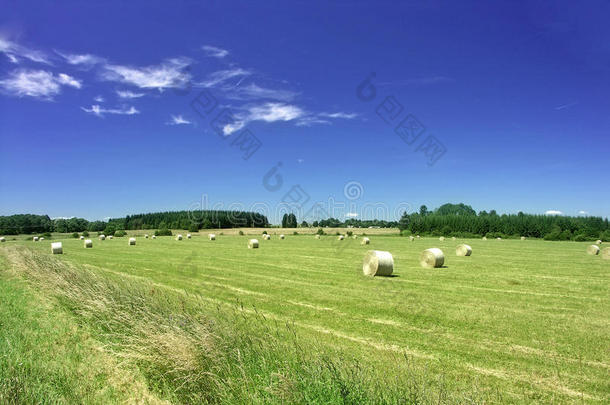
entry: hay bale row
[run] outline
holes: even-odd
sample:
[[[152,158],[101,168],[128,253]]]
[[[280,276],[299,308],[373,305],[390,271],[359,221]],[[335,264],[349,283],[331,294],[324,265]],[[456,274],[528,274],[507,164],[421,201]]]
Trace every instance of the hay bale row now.
[[[84,240],[84,247],[87,248],[91,248],[93,247],[92,240],[88,239],[86,240]]]
[[[248,243],[248,248],[251,249],[258,248],[259,246],[259,241],[256,239],[250,239]]]
[[[600,250],[599,246],[595,245],[591,245],[587,247],[587,253],[590,255],[595,255],[599,254]]]
[[[457,246],[456,251],[456,255],[459,256],[470,256],[472,253],[472,249],[469,245],[463,244],[461,244]]]
[[[129,245],[136,245],[136,238],[134,237],[133,237],[129,238],[128,246]]]
[[[51,245],[52,254],[63,254],[63,250],[62,243],[60,242],[52,242]]]
[[[393,273],[393,269],[394,263],[393,258],[390,252],[384,251],[371,250],[366,253],[363,262],[363,273],[368,276],[389,276]]]
[[[420,265],[425,268],[435,268],[442,267],[444,263],[444,254],[440,249],[436,248],[431,248],[423,251],[420,257]]]

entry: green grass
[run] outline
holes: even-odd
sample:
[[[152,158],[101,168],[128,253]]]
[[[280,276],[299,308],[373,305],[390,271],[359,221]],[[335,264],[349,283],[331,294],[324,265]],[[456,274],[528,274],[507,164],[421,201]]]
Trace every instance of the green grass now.
[[[367,248],[352,238],[339,242],[330,236],[317,240],[307,234],[260,242],[260,249],[246,249],[248,236],[218,236],[215,242],[202,237],[179,241],[163,236],[155,240],[139,238],[136,246],[128,246],[126,238],[94,242],[94,249],[84,249],[80,240],[64,240],[64,256],[51,258],[49,243],[7,242],[5,251],[13,264],[26,255],[26,262],[13,266],[13,272],[28,280],[44,296],[50,297],[78,323],[88,329],[113,358],[128,358],[134,375],[142,374],[154,396],[176,402],[353,402],[423,403],[436,402],[544,403],[601,402],[610,401],[610,262],[585,254],[586,243],[507,240],[466,240],[474,248],[472,257],[455,257],[454,248],[460,241],[425,239],[410,242],[407,238],[373,235]],[[361,261],[367,249],[389,250],[395,258],[394,278],[367,278],[361,274]],[[171,329],[178,345],[195,350],[191,368],[175,370],[182,360],[168,348],[158,347],[158,339],[140,329],[163,330],[177,319],[187,319]],[[430,246],[442,247],[446,257],[444,269],[421,269],[418,263],[419,252]],[[92,304],[116,293],[119,301],[139,302],[147,310],[134,312],[133,305],[99,308]],[[62,268],[49,274],[72,274],[54,283],[28,268]],[[128,314],[142,319],[118,322],[115,318]],[[212,369],[216,383],[201,376]],[[193,335],[192,325],[207,332]],[[91,286],[98,286],[88,295],[73,292],[91,290]],[[235,347],[247,358],[236,358]],[[217,348],[210,355],[206,343]],[[70,271],[58,265],[71,263]],[[209,337],[200,342],[198,335]]]

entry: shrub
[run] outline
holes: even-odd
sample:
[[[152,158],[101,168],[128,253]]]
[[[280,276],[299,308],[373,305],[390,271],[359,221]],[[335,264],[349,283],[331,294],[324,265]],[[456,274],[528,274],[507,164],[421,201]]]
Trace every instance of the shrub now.
[[[45,232],[40,235],[41,236],[47,238],[53,237],[51,236],[53,235],[49,232]]]
[[[403,236],[409,236],[413,233],[410,230],[406,229],[401,231],[400,230],[400,235]]]
[[[354,236],[353,235],[353,231],[347,231],[346,233],[348,237]]]
[[[73,232],[75,233],[72,233],[72,237],[75,238],[79,238],[79,234],[77,232]]]
[[[87,237],[89,236],[89,232],[87,231],[83,231],[82,234],[82,236]]]
[[[242,236],[244,235],[244,232],[241,230],[239,230],[239,235]]]
[[[126,231],[122,230],[118,230],[114,232],[114,236],[117,237],[122,237],[126,235],[127,235]]]
[[[170,229],[164,228],[160,228],[162,229],[155,230],[154,236],[172,236],[172,232]]]
[[[575,235],[573,240],[579,242],[587,241],[588,239],[586,235],[584,234]]]
[[[338,236],[342,234],[338,231],[336,231],[336,235]]]
[[[294,230],[293,235],[298,235],[298,233],[299,232],[295,231]]]
[[[189,232],[197,232],[199,231],[199,227],[198,224],[194,223],[190,225],[188,229]]]
[[[267,233],[266,229],[265,231],[262,232],[263,235],[266,235]]]

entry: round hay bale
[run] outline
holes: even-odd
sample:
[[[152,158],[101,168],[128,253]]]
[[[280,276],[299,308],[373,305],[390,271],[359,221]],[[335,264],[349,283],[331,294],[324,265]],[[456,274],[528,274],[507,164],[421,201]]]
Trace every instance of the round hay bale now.
[[[601,245],[602,244],[602,240],[597,240],[596,243],[597,245]]]
[[[269,240],[271,239],[271,235],[270,234],[266,234],[264,235],[263,236],[263,240]]]
[[[526,238],[525,236],[521,236],[521,238],[520,238],[522,241],[527,239]]]
[[[63,254],[63,250],[62,243],[60,242],[53,242],[55,243],[51,243],[52,254]]]
[[[599,246],[595,245],[591,245],[587,247],[587,253],[590,255],[595,255],[599,254],[600,249]]]
[[[0,237],[0,243],[5,242],[6,241],[4,237]]]
[[[413,236],[409,236],[409,240],[412,241],[416,240],[415,239]]]
[[[339,235],[337,238],[337,240],[344,240],[344,235]]]
[[[602,249],[601,254],[602,259],[609,260],[610,260],[610,247],[605,247],[607,248]]]
[[[281,240],[285,239],[285,235],[281,234],[280,236],[279,234],[279,239],[281,239]]]
[[[152,235],[151,239],[156,239],[156,235]]]
[[[315,237],[315,239],[320,239],[321,238],[319,234],[316,234]]]
[[[144,236],[147,240],[149,236],[150,235],[146,234]]]
[[[110,240],[114,239],[113,238],[113,235],[109,235],[108,238]]]
[[[445,237],[441,236],[440,238],[439,236],[439,241],[443,242],[445,239]]]
[[[452,237],[452,241],[455,241],[456,239],[456,237]]]
[[[502,240],[502,238],[500,237],[495,238],[498,240]]]
[[[39,240],[39,237],[38,236],[34,236],[33,239],[34,243],[35,242]]]
[[[425,268],[433,268],[442,267],[444,263],[444,254],[440,249],[436,248],[431,248],[423,251],[420,257],[420,265]]]
[[[390,276],[393,272],[393,267],[394,263],[393,258],[390,252],[385,251],[369,250],[365,255],[363,262],[363,273],[368,276]]]
[[[472,252],[472,248],[468,245],[464,244],[461,244],[457,246],[456,251],[456,255],[459,256],[471,256]]]
[[[367,237],[363,237],[361,243],[362,245],[366,245],[370,244],[370,239]]]
[[[178,234],[175,239],[178,241],[182,240],[183,238],[182,234]]]
[[[484,236],[483,235],[482,240],[486,241],[487,239],[488,238]]]
[[[418,239],[421,237],[418,235],[415,237]]]
[[[102,234],[98,236],[99,240],[105,240],[105,235]]]
[[[136,245],[136,239],[135,237],[131,237],[130,239],[129,237],[129,240],[128,244],[131,245]]]
[[[352,237],[353,239],[357,239],[359,237],[357,235],[353,235]]]
[[[87,248],[92,248],[93,244],[92,246],[92,240],[88,239],[84,241],[84,247]]]
[[[79,238],[80,240],[84,240],[84,236],[80,236]]]
[[[259,241],[256,239],[250,239],[248,243],[248,248],[251,249],[258,248],[259,246]]]
[[[191,239],[191,235],[192,236],[189,232],[187,235],[187,239]]]
[[[212,241],[216,239],[216,235],[214,234],[210,234],[207,236],[210,238],[208,239]]]
[[[38,240],[42,241],[46,238],[42,237],[39,237],[41,238]]]

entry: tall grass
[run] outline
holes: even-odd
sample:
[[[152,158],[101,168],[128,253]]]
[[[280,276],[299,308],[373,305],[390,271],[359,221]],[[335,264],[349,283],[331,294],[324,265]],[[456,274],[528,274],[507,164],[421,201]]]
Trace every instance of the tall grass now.
[[[466,398],[449,394],[444,385],[429,377],[425,371],[412,366],[407,356],[397,353],[394,362],[400,362],[404,372],[387,377],[382,369],[363,362],[341,350],[302,341],[291,324],[279,324],[238,305],[229,310],[225,307],[213,306],[204,298],[146,282],[67,264],[61,260],[21,247],[13,246],[5,249],[12,273],[24,278],[42,294],[55,300],[60,307],[72,314],[77,323],[87,328],[103,347],[103,351],[143,376],[151,393],[162,399],[177,403],[352,403],[398,403],[402,404],[463,402]]]

